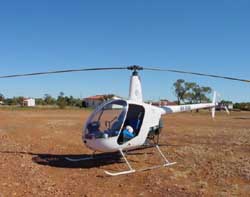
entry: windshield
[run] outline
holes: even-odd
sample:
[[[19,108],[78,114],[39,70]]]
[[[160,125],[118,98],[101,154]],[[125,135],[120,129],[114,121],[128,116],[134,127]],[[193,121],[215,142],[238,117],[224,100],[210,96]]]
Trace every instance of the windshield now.
[[[115,100],[105,105],[100,109],[94,112],[94,113],[88,122],[86,127],[85,136],[87,138],[92,138],[93,136],[96,138],[102,138],[113,137],[118,135],[120,131],[126,115],[127,109],[127,105],[126,101],[120,100]]]

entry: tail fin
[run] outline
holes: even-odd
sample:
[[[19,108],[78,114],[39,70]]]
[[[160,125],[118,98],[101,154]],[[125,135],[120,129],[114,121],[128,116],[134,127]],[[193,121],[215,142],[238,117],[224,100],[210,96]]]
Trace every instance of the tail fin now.
[[[211,111],[212,113],[212,118],[214,119],[215,118],[216,104],[217,94],[215,90],[214,92],[212,104],[213,102],[214,106]]]
[[[230,115],[230,112],[227,106],[224,106],[224,108],[228,115]]]

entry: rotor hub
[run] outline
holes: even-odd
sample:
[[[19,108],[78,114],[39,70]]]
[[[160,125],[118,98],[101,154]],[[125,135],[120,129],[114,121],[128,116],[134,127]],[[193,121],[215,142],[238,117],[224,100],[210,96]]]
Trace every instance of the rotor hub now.
[[[129,70],[138,71],[139,70],[143,70],[143,67],[142,67],[138,65],[133,65],[126,68]]]
[[[132,70],[133,72],[133,76],[137,76],[138,75],[138,71],[140,70],[144,70],[142,69],[144,68],[138,65],[134,65],[127,67],[128,70]]]

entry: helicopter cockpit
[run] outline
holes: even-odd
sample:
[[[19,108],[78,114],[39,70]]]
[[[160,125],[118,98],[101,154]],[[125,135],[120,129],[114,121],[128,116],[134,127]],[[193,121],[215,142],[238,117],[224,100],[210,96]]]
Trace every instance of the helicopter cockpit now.
[[[119,135],[119,133],[124,122],[126,115],[128,107],[128,105],[126,101],[122,100],[114,100],[110,102],[101,106],[100,108],[95,111],[88,121],[86,127],[85,134],[85,138],[90,139],[94,138],[92,137],[99,138],[104,138],[113,137]]]
[[[85,128],[85,138],[88,139],[107,138],[114,137],[119,135],[118,140],[118,144],[122,144],[129,140],[138,135],[144,118],[145,110],[143,106],[132,104],[128,104],[128,102],[124,100],[114,100],[110,102],[103,105],[96,110],[92,115],[88,121]]]

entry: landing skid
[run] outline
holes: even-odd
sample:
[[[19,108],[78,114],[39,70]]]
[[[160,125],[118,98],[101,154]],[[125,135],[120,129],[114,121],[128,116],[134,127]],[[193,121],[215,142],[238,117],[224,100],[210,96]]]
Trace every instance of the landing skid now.
[[[112,173],[108,171],[104,171],[105,173],[106,174],[110,176],[116,176],[130,174],[136,172],[136,170],[127,170],[129,171],[125,171],[114,173]]]
[[[169,162],[166,158],[165,156],[160,149],[158,145],[155,146],[158,151],[163,159],[164,159],[165,163],[161,165],[158,165],[147,168],[136,170],[132,168],[132,167],[125,156],[122,150],[120,150],[120,152],[124,159],[129,169],[130,170],[119,172],[115,172],[113,173],[108,171],[104,171],[107,175],[112,176],[116,176],[130,174],[132,173],[144,171],[156,169],[161,167],[165,167],[170,166],[176,164],[176,162]]]

